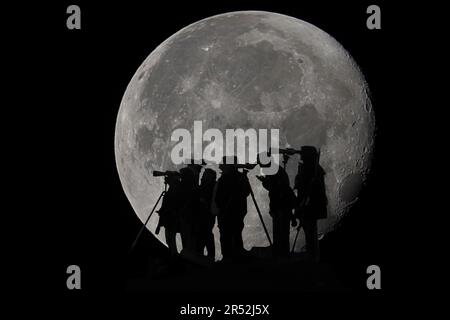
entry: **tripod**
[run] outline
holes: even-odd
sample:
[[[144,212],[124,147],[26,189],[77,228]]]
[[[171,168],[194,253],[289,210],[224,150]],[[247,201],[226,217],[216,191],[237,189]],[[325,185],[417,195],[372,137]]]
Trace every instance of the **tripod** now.
[[[259,208],[257,203],[252,189],[250,185],[250,193],[255,206],[259,217],[261,221],[265,232],[267,237],[271,247],[273,244],[269,234],[266,226]]]
[[[299,234],[300,230],[302,226],[300,222],[297,228],[296,235],[291,249],[291,253],[293,253],[295,249],[295,247]]]
[[[299,233],[302,227],[302,225],[303,224],[299,223],[296,229],[296,235],[291,249],[291,253],[293,253],[295,248],[296,243],[299,235]],[[286,171],[286,167],[288,162],[290,158],[290,155],[286,153],[283,153],[283,167]]]
[[[271,247],[272,246],[273,246],[272,240],[271,239],[264,221],[260,210],[255,198],[251,185],[249,185],[250,193],[251,196],[258,214],[267,237]],[[246,175],[248,172],[249,171],[244,169],[244,174]]]
[[[135,239],[129,251],[129,253],[131,253],[136,245],[138,240],[140,237],[150,219],[154,212],[160,201],[166,193],[167,191],[167,183],[168,182],[164,181],[164,189],[161,193],[151,211],[145,222],[142,226]]]

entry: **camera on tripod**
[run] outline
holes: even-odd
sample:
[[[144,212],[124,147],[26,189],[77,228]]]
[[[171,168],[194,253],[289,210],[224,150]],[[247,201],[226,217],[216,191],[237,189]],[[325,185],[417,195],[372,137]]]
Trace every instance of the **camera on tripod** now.
[[[252,170],[254,168],[259,164],[257,163],[253,164],[249,163],[246,163],[242,164],[237,164],[234,166],[238,169]]]
[[[160,171],[154,170],[152,173],[154,177],[179,177],[180,175],[181,174],[177,171]]]
[[[301,150],[297,150],[292,148],[280,148],[279,151],[279,153],[283,155],[290,156],[297,154],[300,154],[301,152]]]

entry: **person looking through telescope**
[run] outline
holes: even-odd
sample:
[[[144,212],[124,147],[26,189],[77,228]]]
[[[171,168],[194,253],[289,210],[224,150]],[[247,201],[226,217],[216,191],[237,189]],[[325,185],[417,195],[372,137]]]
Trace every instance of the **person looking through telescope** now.
[[[180,176],[178,172],[174,171],[165,171],[167,172],[153,171],[153,177],[164,176],[164,183],[168,185],[168,189],[164,194],[161,207],[157,212],[159,216],[158,224],[155,233],[159,234],[161,227],[164,227],[166,242],[168,246],[171,258],[174,258],[178,253],[176,245],[176,233],[180,232],[180,220],[178,202],[176,200],[180,195]]]
[[[318,239],[317,220],[327,218],[327,199],[324,180],[325,172],[319,163],[320,158],[320,154],[314,146],[302,146],[300,153],[302,162],[299,165],[298,173],[295,178],[295,184],[294,189],[298,190],[297,199],[297,203],[295,213],[296,218],[300,220],[300,224],[303,228],[305,236],[307,257],[312,260],[318,262],[320,259],[320,255]]]
[[[220,232],[220,239],[222,254],[224,260],[237,259],[242,258],[244,253],[242,233],[244,226],[244,219],[247,212],[247,198],[250,194],[250,184],[248,178],[245,174],[238,171],[237,160],[235,156],[231,158],[224,156],[219,168],[222,172],[222,174],[217,183],[218,183],[215,201],[219,210],[218,221],[218,225]]]
[[[289,253],[289,245],[290,223],[294,218],[292,211],[295,206],[296,201],[296,197],[290,186],[289,177],[284,168],[280,166],[274,175],[256,176],[257,179],[261,181],[264,188],[269,191],[269,197],[270,201],[269,206],[269,213],[273,221],[273,255],[276,257],[286,257]]]

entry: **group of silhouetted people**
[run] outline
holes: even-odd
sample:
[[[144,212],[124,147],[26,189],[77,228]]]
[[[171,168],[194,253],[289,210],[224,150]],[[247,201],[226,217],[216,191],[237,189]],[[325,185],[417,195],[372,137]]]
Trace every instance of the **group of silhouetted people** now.
[[[213,262],[215,258],[215,243],[213,229],[217,218],[217,225],[220,232],[220,241],[223,260],[235,260],[245,256],[242,234],[244,226],[244,219],[247,213],[247,198],[252,191],[247,175],[247,170],[238,168],[236,156],[231,160],[225,157],[219,167],[221,174],[218,180],[215,171],[198,164],[188,164],[176,174],[165,175],[165,182],[168,186],[159,213],[158,233],[161,226],[165,228],[165,238],[170,252],[174,257],[177,253],[176,234],[180,233],[182,245],[182,254],[208,257]],[[319,154],[316,148],[311,146],[303,146],[300,151],[301,159],[293,190],[290,185],[289,177],[284,168],[280,166],[276,174],[257,177],[268,192],[270,201],[269,211],[273,224],[273,256],[278,257],[287,257],[290,252],[290,226],[301,226],[304,230],[307,256],[315,261],[319,259],[317,220],[327,218],[327,200],[324,179],[325,172],[319,164]]]

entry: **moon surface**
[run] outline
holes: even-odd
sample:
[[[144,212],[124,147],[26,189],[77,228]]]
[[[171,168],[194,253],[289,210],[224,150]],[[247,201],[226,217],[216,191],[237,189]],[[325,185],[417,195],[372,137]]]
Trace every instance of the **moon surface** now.
[[[302,20],[275,13],[255,11],[244,11],[221,14],[193,23],[174,34],[155,49],[136,71],[124,94],[117,119],[115,138],[115,151],[117,168],[124,191],[140,220],[145,221],[163,188],[163,178],[151,176],[152,170],[168,170],[181,169],[172,163],[170,153],[176,142],[171,142],[172,131],[177,128],[186,128],[192,132],[194,120],[202,120],[204,131],[209,128],[228,129],[243,128],[268,129],[275,128],[280,130],[280,147],[299,148],[304,145],[313,145],[321,150],[320,163],[326,173],[325,180],[328,199],[328,219],[319,220],[319,232],[323,234],[331,230],[357,200],[359,192],[369,173],[374,141],[375,119],[365,79],[352,57],[334,38],[318,28]],[[269,246],[254,205],[249,197],[247,214],[243,233],[244,245],[247,250],[255,246]],[[249,179],[269,230],[272,231],[268,194],[254,176],[260,172],[256,169],[249,173]],[[298,156],[293,156],[286,167],[292,186],[297,172]],[[154,234],[159,216],[154,214],[148,224],[148,229]],[[214,229],[216,245],[216,260],[221,256],[217,225]],[[296,244],[297,251],[305,245],[302,231]],[[155,237],[165,244],[164,231]],[[291,245],[296,234],[292,228]]]

